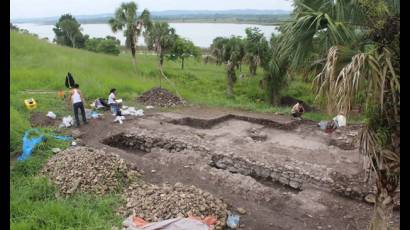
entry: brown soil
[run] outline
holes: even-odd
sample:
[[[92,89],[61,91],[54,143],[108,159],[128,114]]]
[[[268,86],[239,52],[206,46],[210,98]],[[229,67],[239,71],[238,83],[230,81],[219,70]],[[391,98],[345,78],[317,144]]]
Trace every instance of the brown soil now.
[[[180,182],[189,185],[194,185],[222,199],[231,206],[233,211],[241,207],[248,212],[241,216],[242,229],[256,230],[263,229],[365,229],[371,217],[373,207],[367,203],[347,198],[317,187],[305,187],[299,192],[274,183],[265,183],[252,177],[213,167],[209,164],[210,156],[194,151],[169,152],[163,149],[153,148],[149,153],[133,149],[118,148],[103,144],[102,141],[117,134],[139,132],[146,130],[161,133],[164,137],[191,141],[212,151],[232,152],[236,157],[253,159],[267,163],[290,159],[321,167],[330,168],[336,172],[352,177],[361,174],[361,159],[356,148],[346,150],[333,145],[330,141],[355,128],[347,129],[329,135],[323,132],[312,122],[297,122],[289,117],[224,109],[216,109],[191,107],[168,112],[145,111],[145,117],[125,119],[124,124],[113,123],[114,118],[107,113],[103,120],[90,120],[90,124],[79,128],[83,135],[82,140],[84,144],[118,154],[128,162],[135,164],[137,168],[144,171],[144,180],[155,184]],[[185,117],[202,122],[212,122],[207,120],[225,116],[233,113],[237,117],[249,117],[253,119],[227,119],[205,127],[194,127],[178,124],[177,120],[183,121]],[[265,126],[266,123],[251,122],[259,119],[266,119],[284,126],[291,124],[289,129]],[[254,140],[251,135],[255,130],[267,136],[262,140]],[[399,229],[400,213],[394,212],[394,229]]]
[[[57,126],[59,121],[58,119],[53,119],[46,116],[46,114],[38,112],[34,112],[31,114],[30,121],[32,126],[35,127],[53,126]]]

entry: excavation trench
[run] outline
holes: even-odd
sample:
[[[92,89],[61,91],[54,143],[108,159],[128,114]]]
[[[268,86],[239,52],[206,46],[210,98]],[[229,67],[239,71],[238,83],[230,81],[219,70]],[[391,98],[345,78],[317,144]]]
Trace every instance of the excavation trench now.
[[[276,187],[280,184],[294,192],[302,191],[305,186],[313,186],[320,189],[335,193],[339,195],[357,200],[363,201],[365,196],[373,192],[371,188],[360,181],[356,180],[354,177],[342,175],[334,171],[329,175],[317,170],[305,163],[300,164],[296,161],[292,162],[279,162],[267,164],[230,155],[226,155],[221,152],[216,152],[200,146],[173,138],[166,138],[159,134],[154,135],[145,133],[120,133],[107,138],[101,142],[107,145],[135,153],[142,154],[150,153],[153,148],[157,148],[164,149],[171,153],[176,153],[187,150],[192,151],[209,156],[211,160],[208,164],[212,167],[225,170],[231,173],[238,173],[246,176],[250,176],[265,186]]]
[[[262,118],[258,118],[233,114],[229,114],[218,117],[209,119],[196,118],[190,117],[186,117],[175,119],[168,120],[167,122],[172,124],[186,126],[199,129],[211,129],[218,125],[231,120],[236,120],[248,122],[254,124],[261,125],[265,128],[271,128],[283,130],[293,130],[297,128],[301,125],[306,126],[310,128],[318,129],[316,122],[309,120],[301,120],[281,121],[277,121],[270,119]],[[357,148],[352,138],[344,139],[346,138],[340,138],[334,137],[329,139],[328,145],[334,146],[340,149],[345,150],[353,150]],[[251,136],[254,140],[256,139]]]
[[[210,129],[214,126],[223,122],[233,119],[244,121],[265,126],[265,127],[274,128],[285,130],[291,130],[297,127],[302,121],[295,120],[288,122],[279,122],[269,119],[251,117],[233,114],[230,114],[222,116],[216,118],[208,119],[194,118],[190,117],[186,117],[178,119],[174,119],[167,121],[172,124],[189,126],[191,127],[205,129]]]
[[[170,152],[178,152],[182,151],[186,149],[195,150],[204,150],[197,146],[193,146],[189,144],[179,141],[175,139],[170,139],[162,138],[158,136],[150,136],[142,134],[134,134],[120,133],[107,138],[103,140],[102,139],[102,143],[113,147],[129,151],[133,151],[137,150],[137,152],[150,153],[153,148],[161,148],[166,150]]]

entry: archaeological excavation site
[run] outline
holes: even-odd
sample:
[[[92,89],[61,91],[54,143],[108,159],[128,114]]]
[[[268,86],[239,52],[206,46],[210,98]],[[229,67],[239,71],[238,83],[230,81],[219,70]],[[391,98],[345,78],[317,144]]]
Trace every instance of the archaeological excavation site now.
[[[323,132],[314,121],[292,119],[285,116],[246,112],[242,111],[196,107],[186,107],[169,111],[147,111],[143,117],[129,117],[124,124],[113,123],[111,119],[101,119],[91,120],[92,125],[71,130],[78,144],[54,156],[42,172],[51,176],[56,183],[61,185],[60,194],[65,195],[80,191],[102,194],[118,189],[118,180],[125,186],[122,194],[126,202],[117,212],[124,217],[134,214],[150,222],[179,217],[197,216],[201,217],[212,216],[216,218],[215,229],[229,229],[225,224],[229,215],[240,215],[239,229],[365,229],[372,214],[375,190],[371,178],[366,181],[365,159],[358,152],[358,145],[355,141],[360,125],[350,125],[341,128],[330,134]],[[395,200],[393,225],[399,226],[400,195],[398,190]],[[66,167],[71,160],[76,166],[74,171]],[[60,172],[68,169],[67,175]]]

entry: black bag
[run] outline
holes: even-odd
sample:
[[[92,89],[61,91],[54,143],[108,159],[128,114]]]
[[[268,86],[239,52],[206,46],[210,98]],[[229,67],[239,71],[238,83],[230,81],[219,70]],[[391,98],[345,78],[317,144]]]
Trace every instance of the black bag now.
[[[104,99],[100,98],[98,99],[102,105],[109,108],[110,107],[106,102]]]
[[[65,86],[68,88],[73,88],[75,83],[74,79],[70,72],[68,72],[68,76],[67,74],[65,81]]]

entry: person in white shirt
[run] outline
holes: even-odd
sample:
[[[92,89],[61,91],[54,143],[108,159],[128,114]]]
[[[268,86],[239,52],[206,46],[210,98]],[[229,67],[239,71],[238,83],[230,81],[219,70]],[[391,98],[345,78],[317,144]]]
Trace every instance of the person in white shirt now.
[[[117,116],[121,116],[118,103],[116,101],[116,89],[114,88],[110,90],[110,93],[108,99],[108,104],[111,108],[111,111]]]
[[[85,111],[84,107],[84,103],[85,101],[80,90],[79,91],[79,86],[78,84],[74,84],[74,86],[70,91],[70,97],[68,101],[71,102],[72,106],[73,106],[74,114],[76,122],[76,126],[78,127],[80,126],[80,122],[78,114],[78,109],[80,109],[82,117],[83,123],[86,124],[88,123],[86,119]]]

